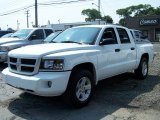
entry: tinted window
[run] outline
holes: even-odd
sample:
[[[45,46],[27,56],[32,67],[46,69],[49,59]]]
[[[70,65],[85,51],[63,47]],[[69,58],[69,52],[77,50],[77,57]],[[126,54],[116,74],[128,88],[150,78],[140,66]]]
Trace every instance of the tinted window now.
[[[53,31],[49,29],[45,29],[46,37],[50,35],[52,32],[53,34]]]
[[[126,30],[121,28],[117,28],[117,29],[121,43],[123,44],[126,43],[130,43],[130,40],[128,34]]]
[[[36,37],[36,39],[44,39],[44,34],[42,29],[38,30],[37,30],[31,35],[35,35]]]
[[[141,37],[139,36],[139,32],[138,31],[134,31],[136,39],[137,38]]]
[[[112,44],[117,44],[117,41],[114,29],[112,28],[107,28],[104,32],[102,36],[102,38],[100,42],[102,43],[103,41],[103,45]]]

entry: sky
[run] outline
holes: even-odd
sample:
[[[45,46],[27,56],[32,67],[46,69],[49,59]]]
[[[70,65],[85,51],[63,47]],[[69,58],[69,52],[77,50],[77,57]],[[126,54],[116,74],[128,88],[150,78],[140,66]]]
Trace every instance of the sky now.
[[[65,23],[80,22],[84,22],[86,17],[81,14],[81,11],[85,9],[90,9],[95,8],[93,9],[97,9],[99,8],[95,5],[98,5],[98,0],[89,0],[86,2],[82,2],[69,4],[61,5],[40,6],[38,6],[38,24],[41,25],[47,25],[49,20],[51,24]],[[102,16],[106,15],[110,15],[115,23],[118,23],[120,16],[116,14],[116,10],[119,9],[127,7],[133,5],[145,4],[149,4],[153,6],[153,7],[157,7],[160,6],[160,0],[101,0],[101,12]],[[19,28],[26,28],[27,26],[27,20],[25,12],[27,10],[25,10],[11,14],[3,16],[0,16],[0,28],[4,30],[8,28],[18,29],[17,28],[17,20],[19,24]],[[8,11],[10,11],[27,6],[33,4],[34,4],[35,0],[0,0],[0,15]],[[30,28],[35,22],[34,16],[35,17],[34,7],[28,9],[29,11],[29,24]],[[54,1],[59,1],[57,0],[37,0],[39,4],[40,3]],[[94,3],[94,5],[91,4]]]

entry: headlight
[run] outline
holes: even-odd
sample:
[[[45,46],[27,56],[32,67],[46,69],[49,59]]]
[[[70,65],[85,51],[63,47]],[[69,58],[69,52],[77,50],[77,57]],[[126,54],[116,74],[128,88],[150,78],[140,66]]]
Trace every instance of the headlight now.
[[[46,60],[42,60],[40,69],[47,70],[63,70],[64,66],[64,59],[48,59]]]
[[[0,46],[0,51],[4,52],[9,51],[9,47],[5,46]]]

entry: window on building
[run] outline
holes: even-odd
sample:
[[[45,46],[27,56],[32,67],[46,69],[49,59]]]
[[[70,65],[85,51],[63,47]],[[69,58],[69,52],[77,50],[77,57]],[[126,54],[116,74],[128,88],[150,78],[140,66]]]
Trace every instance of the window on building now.
[[[155,30],[157,31],[154,33],[156,33],[155,38],[156,36],[156,41],[160,41],[160,28]]]

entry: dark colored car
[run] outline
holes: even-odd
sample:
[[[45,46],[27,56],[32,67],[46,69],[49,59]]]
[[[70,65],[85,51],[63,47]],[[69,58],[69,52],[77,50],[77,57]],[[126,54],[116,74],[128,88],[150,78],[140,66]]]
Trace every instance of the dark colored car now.
[[[0,37],[6,34],[11,33],[13,32],[11,31],[5,31],[1,30],[0,33]]]

